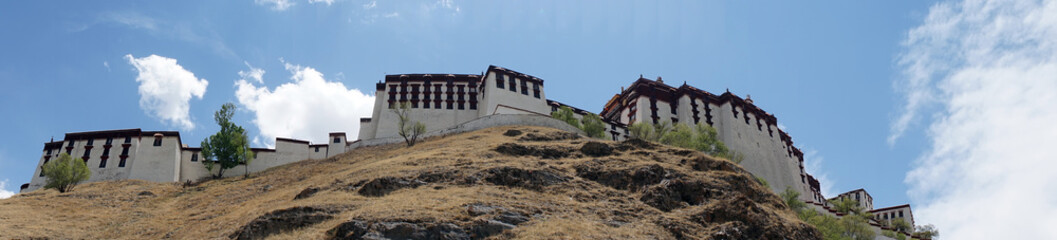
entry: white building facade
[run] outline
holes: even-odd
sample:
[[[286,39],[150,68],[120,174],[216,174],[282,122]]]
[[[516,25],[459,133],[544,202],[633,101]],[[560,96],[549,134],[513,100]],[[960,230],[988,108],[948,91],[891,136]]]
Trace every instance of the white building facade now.
[[[201,148],[189,147],[182,143],[179,132],[171,131],[143,131],[139,129],[123,129],[102,131],[67,133],[62,141],[53,141],[45,144],[33,176],[30,182],[22,185],[20,192],[27,192],[42,188],[47,182],[41,171],[44,164],[59,157],[60,153],[68,153],[72,158],[84,161],[92,173],[87,182],[133,179],[157,182],[174,182],[197,181],[211,176],[201,162]],[[248,170],[244,164],[224,172],[224,177],[241,175],[246,171],[257,172],[276,166],[307,159],[320,159],[344,153],[347,145],[343,133],[332,133],[331,137],[335,139],[336,143],[314,145],[302,140],[278,138],[274,149],[258,148],[250,149],[256,153],[256,158],[250,162]]]
[[[663,123],[684,124],[693,127],[699,124],[708,124],[716,129],[720,139],[729,149],[745,155],[741,165],[756,176],[766,180],[774,192],[782,192],[787,186],[799,192],[804,202],[819,201],[820,193],[807,182],[810,177],[804,170],[802,152],[794,146],[791,137],[777,126],[777,118],[754,105],[752,99],[744,99],[729,92],[717,95],[684,84],[678,88],[665,84],[662,79],[652,80],[641,77],[611,99],[600,114],[603,119],[628,125],[643,122],[651,124]]]

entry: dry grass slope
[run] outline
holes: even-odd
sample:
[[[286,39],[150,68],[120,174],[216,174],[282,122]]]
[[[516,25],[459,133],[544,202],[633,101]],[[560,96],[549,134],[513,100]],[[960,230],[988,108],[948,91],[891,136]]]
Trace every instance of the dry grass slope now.
[[[407,150],[401,144],[363,148],[330,159],[305,161],[274,168],[247,179],[237,178],[208,181],[193,186],[139,181],[98,182],[79,186],[74,192],[61,194],[52,190],[36,191],[0,201],[0,238],[107,239],[125,238],[144,239],[266,239],[357,239],[365,237],[455,239],[503,238],[542,239],[821,239],[818,231],[798,220],[779,198],[757,183],[752,176],[733,163],[687,150],[631,141],[622,143],[583,138],[549,128],[509,126],[429,139]]]

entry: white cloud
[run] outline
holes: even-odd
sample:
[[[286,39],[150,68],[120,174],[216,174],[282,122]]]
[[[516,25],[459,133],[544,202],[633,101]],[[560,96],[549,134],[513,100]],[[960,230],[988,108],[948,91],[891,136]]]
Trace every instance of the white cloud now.
[[[263,84],[263,76],[265,72],[264,70],[259,68],[255,68],[247,62],[244,62],[245,65],[250,68],[248,71],[239,71],[238,74],[242,79],[251,79],[255,80],[255,82]]]
[[[0,181],[0,199],[6,199],[16,194],[16,192],[6,190],[7,184],[9,183],[9,179],[4,179],[6,180]]]
[[[266,6],[270,5],[273,10],[278,11],[284,11],[289,8],[295,5],[295,3],[290,1],[291,0],[254,0],[255,4]]]
[[[833,192],[833,181],[828,178],[828,174],[822,169],[824,158],[818,154],[817,150],[806,148],[801,145],[800,149],[806,149],[804,153],[805,171],[813,176],[820,184],[820,190],[823,196],[828,198],[830,197],[834,197],[839,193]]]
[[[393,18],[398,17],[401,15],[397,12],[391,12],[393,13],[388,13],[383,15],[384,18]]]
[[[335,0],[309,0],[309,3],[324,3],[329,6],[335,2]]]
[[[189,100],[194,97],[200,99],[204,96],[208,84],[208,80],[196,78],[193,73],[178,65],[176,59],[153,55],[141,58],[135,58],[130,54],[124,57],[139,71],[136,80],[139,84],[140,106],[148,115],[158,118],[163,121],[186,130],[194,129],[194,124],[189,114]]]
[[[111,70],[111,69],[109,65],[108,61],[104,61],[103,64],[103,65],[107,70],[109,73]]]
[[[374,8],[377,7],[377,2],[375,1],[371,1],[371,2],[364,4],[363,5],[363,9],[365,10],[369,10]]]
[[[1003,1],[969,0],[962,2],[945,2],[933,6],[923,24],[909,31],[900,63],[906,78],[896,83],[905,93],[906,112],[893,123],[894,137],[908,130],[907,123],[917,116],[933,116],[927,132],[931,145],[917,161],[905,180],[910,187],[909,195],[916,204],[914,214],[918,223],[935,223],[944,239],[1057,239],[1057,181],[1057,148],[1052,147],[1057,141],[1057,17],[1057,1]],[[925,111],[928,105],[936,105],[936,112]]]
[[[256,86],[245,78],[236,81],[236,96],[239,102],[255,115],[253,122],[258,128],[261,136],[255,137],[254,142],[272,146],[276,137],[283,137],[307,140],[317,143],[326,143],[329,132],[346,132],[350,139],[358,136],[359,118],[371,116],[375,98],[356,89],[349,89],[343,83],[327,81],[321,73],[310,67],[304,67],[285,63],[286,69],[292,73],[291,82],[284,83],[272,90],[265,86]]]

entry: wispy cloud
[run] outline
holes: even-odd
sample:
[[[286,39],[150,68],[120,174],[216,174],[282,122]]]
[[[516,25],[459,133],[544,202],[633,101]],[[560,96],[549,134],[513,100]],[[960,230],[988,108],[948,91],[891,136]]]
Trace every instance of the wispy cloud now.
[[[1057,150],[1051,146],[1057,139],[1057,70],[1057,13],[1057,1],[1025,1],[967,0],[955,2],[944,2],[931,7],[922,25],[910,30],[904,43],[905,49],[899,60],[905,78],[895,82],[904,95],[905,112],[893,122],[893,134],[890,141],[899,137],[918,116],[931,116],[927,133],[931,145],[917,161],[905,180],[911,188],[909,193],[915,204],[915,216],[918,223],[934,223],[941,231],[945,239],[1057,239],[1057,194]]]
[[[166,123],[188,130],[194,129],[195,125],[189,114],[190,107],[189,102],[191,98],[201,99],[205,93],[209,82],[204,79],[197,79],[195,75],[178,64],[176,59],[153,55],[137,59],[130,54],[125,56],[129,63],[137,70],[138,74],[135,80],[139,83],[140,107],[149,115],[157,118]]]
[[[824,197],[833,197],[837,194],[833,189],[834,183],[832,179],[829,179],[828,174],[823,168],[824,157],[818,154],[816,150],[801,146],[800,149],[806,149],[804,153],[805,171],[810,174],[818,180],[820,185],[820,191]]]
[[[103,61],[103,65],[107,70],[108,73],[109,71],[110,73],[111,69],[109,65],[108,61]]]
[[[127,11],[123,12],[106,12],[98,15],[96,19],[90,20],[85,23],[78,23],[77,26],[70,29],[71,32],[87,31],[97,25],[115,24],[133,29],[138,29],[154,37],[166,39],[171,39],[196,44],[210,48],[220,55],[227,57],[238,57],[225,43],[223,39],[219,34],[212,30],[201,26],[201,24],[192,24],[181,22],[169,22],[157,19],[137,12]]]
[[[292,81],[271,89],[266,86],[257,86],[244,77],[236,81],[236,96],[239,102],[255,115],[253,122],[260,131],[260,135],[254,138],[254,143],[273,146],[275,137],[286,137],[311,140],[318,143],[327,141],[326,132],[346,131],[350,136],[358,136],[359,118],[371,115],[375,98],[356,89],[347,88],[343,83],[326,80],[322,74],[313,68],[290,64],[284,61],[286,69],[290,72]],[[254,72],[252,66],[250,72]]]
[[[308,2],[312,4],[317,3],[324,3],[329,6],[333,4],[336,1],[334,0],[309,0]]]
[[[101,18],[106,21],[110,21],[136,28],[148,30],[158,30],[157,21],[153,18],[143,15],[137,12],[110,12],[102,14]]]
[[[272,10],[279,11],[284,11],[291,7],[295,5],[295,3],[289,0],[254,0],[255,3],[259,5],[265,6],[269,6]]]
[[[238,74],[243,80],[247,79],[251,79],[258,83],[263,84],[263,76],[266,72],[264,70],[259,68],[255,68],[247,62],[243,63],[250,69],[246,71],[239,71]]]
[[[372,0],[372,1],[368,2],[370,3],[363,4],[363,9],[365,10],[369,10],[374,8],[377,7],[377,2]]]

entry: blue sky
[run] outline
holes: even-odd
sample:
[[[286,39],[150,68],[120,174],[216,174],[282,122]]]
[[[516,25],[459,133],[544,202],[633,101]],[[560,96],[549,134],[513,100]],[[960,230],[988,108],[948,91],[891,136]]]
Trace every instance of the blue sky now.
[[[972,174],[978,167],[962,165],[956,159],[979,159],[974,163],[997,163],[1004,151],[975,152],[970,149],[990,142],[970,142],[954,146],[941,144],[954,138],[987,136],[962,127],[989,123],[1017,125],[1045,122],[1053,116],[1024,113],[1057,108],[1054,104],[1026,104],[1024,111],[1004,112],[1036,122],[967,122],[973,115],[1001,109],[958,101],[975,96],[971,86],[1026,78],[1011,93],[1052,87],[1053,78],[1045,74],[1054,55],[1045,39],[1051,31],[1054,1],[902,1],[860,2],[838,1],[745,3],[741,2],[541,1],[511,2],[477,1],[257,1],[140,2],[128,1],[49,3],[22,1],[0,3],[0,102],[0,131],[0,179],[11,192],[30,179],[44,142],[68,132],[131,128],[181,131],[184,142],[194,146],[217,129],[211,115],[222,103],[233,102],[241,108],[235,119],[248,129],[257,146],[269,146],[275,136],[324,141],[327,131],[357,132],[358,118],[369,114],[374,83],[393,73],[481,73],[490,63],[544,78],[548,98],[597,112],[612,95],[641,75],[651,78],[661,76],[670,84],[686,83],[716,93],[750,94],[758,106],[775,115],[806,155],[810,172],[823,180],[827,195],[865,187],[874,197],[875,207],[912,203],[920,223],[933,223],[953,236],[989,236],[956,216],[953,207],[986,207],[977,202],[960,202],[974,186],[960,183],[1018,183],[1050,179],[1012,179]],[[1018,54],[1037,60],[1010,68],[991,61]],[[1057,210],[1057,197],[1050,194],[1037,203]],[[1027,155],[1025,164],[1046,163],[1046,154]],[[1027,138],[1043,142],[1055,140],[1049,130]],[[972,82],[958,77],[998,71]],[[1013,196],[1033,196],[1027,191],[1011,190]],[[993,24],[1023,17],[1019,24]],[[935,177],[960,170],[953,179]],[[1057,236],[1053,231],[1026,237]],[[993,217],[1006,216],[996,209]],[[1054,190],[1052,184],[1038,187]]]

